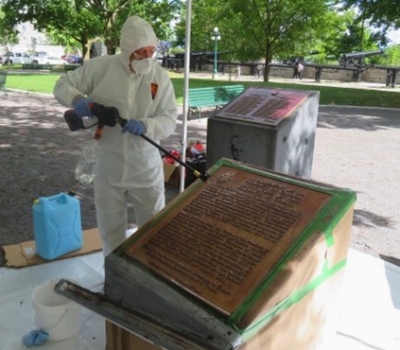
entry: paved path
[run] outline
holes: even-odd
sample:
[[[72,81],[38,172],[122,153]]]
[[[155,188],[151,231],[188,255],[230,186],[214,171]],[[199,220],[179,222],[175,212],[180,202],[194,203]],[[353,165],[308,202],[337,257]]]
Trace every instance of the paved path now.
[[[337,107],[320,106],[316,136],[312,176],[313,180],[351,189],[356,191],[358,196],[352,234],[352,247],[372,255],[384,258],[400,265],[400,195],[400,184],[399,180],[400,168],[400,110],[391,109]],[[20,132],[21,125],[27,130],[40,126],[42,130],[55,127],[65,134],[67,130],[62,119],[54,119],[55,115],[62,116],[63,107],[59,106],[51,96],[10,92],[8,98],[0,98],[0,127],[11,132]],[[206,144],[207,119],[195,120],[187,122],[188,140],[199,140]],[[57,172],[63,170],[52,167],[45,169],[38,166],[31,168],[25,165],[17,170],[18,158],[12,171],[17,173],[25,169],[29,172],[36,171],[33,180],[53,176],[56,182]],[[178,120],[177,132],[162,144],[169,149],[180,149],[180,142],[182,138],[182,120]],[[3,209],[12,198],[11,191],[18,188],[19,183],[6,183],[12,188],[3,188],[7,184],[2,180],[0,187],[3,199],[1,202]],[[28,198],[23,208],[19,208],[19,221],[24,220],[24,215],[29,218],[31,214],[31,198]],[[0,162],[4,165],[4,156],[9,150],[4,142],[0,142]],[[168,187],[168,199],[178,194],[178,189]],[[23,136],[18,139],[18,143],[28,148],[30,142]],[[55,152],[60,149],[59,140],[47,140],[54,145]],[[1,231],[2,235],[16,236],[15,232],[9,229]],[[81,142],[82,136],[68,136],[74,142]],[[77,153],[64,156],[69,157],[67,163],[71,163],[72,156],[77,157]],[[93,207],[87,211],[94,217]],[[22,233],[29,236],[32,231]],[[28,154],[25,161],[29,161]],[[35,142],[40,140],[35,138]]]

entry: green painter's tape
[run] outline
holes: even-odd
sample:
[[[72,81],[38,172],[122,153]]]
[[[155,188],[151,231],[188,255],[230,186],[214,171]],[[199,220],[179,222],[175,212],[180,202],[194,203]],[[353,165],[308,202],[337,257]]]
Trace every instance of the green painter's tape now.
[[[343,260],[330,268],[327,267],[327,263],[325,263],[322,274],[314,279],[304,286],[293,293],[288,297],[277,304],[266,314],[262,317],[257,320],[242,333],[242,337],[244,341],[250,338],[260,331],[264,326],[276,316],[288,309],[295,304],[301,301],[307,295],[314,290],[346,265],[346,260]]]
[[[327,246],[330,247],[332,247],[334,244],[334,239],[332,230],[326,230],[324,233]]]

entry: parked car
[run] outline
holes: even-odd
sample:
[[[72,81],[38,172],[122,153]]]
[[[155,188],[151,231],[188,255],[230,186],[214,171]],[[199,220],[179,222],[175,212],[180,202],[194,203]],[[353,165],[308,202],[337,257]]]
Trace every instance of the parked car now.
[[[62,65],[67,63],[66,61],[58,57],[52,56],[48,56],[44,59],[45,63],[45,64],[58,65]]]
[[[47,52],[37,52],[34,56],[33,63],[36,64],[44,64],[48,63],[46,62],[47,56],[48,58]]]
[[[14,52],[10,52],[10,51],[5,54],[2,57],[1,63],[4,64],[29,64],[33,63],[34,59],[33,57],[26,53]]]
[[[67,58],[66,57],[68,63],[73,64],[82,64],[83,60],[82,57],[74,55],[68,55]]]

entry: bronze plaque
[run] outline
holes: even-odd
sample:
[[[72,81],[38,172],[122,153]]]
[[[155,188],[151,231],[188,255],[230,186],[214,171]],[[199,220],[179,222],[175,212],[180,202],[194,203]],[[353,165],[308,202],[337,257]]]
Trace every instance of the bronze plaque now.
[[[226,117],[228,118],[267,124],[276,126],[281,121],[292,113],[310,94],[309,92],[304,92],[300,91],[252,87],[247,89],[233,101],[220,110],[217,114],[218,117]]]
[[[170,209],[164,218],[151,229],[140,237],[138,241],[126,250],[126,255],[142,264],[169,282],[177,285],[222,313],[228,316],[242,304],[245,299],[263,280],[302,233],[305,228],[329,199],[331,195],[286,182],[227,166],[222,166],[203,184],[193,189],[190,194]]]

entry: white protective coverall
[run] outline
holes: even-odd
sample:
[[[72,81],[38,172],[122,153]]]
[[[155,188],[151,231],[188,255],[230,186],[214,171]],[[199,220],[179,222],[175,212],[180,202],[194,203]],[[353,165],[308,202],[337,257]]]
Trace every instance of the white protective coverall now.
[[[129,70],[129,58],[132,52],[146,46],[157,46],[157,40],[152,27],[144,20],[136,16],[127,19],[122,29],[120,44],[122,53],[112,56],[101,56],[85,62],[83,66],[68,74],[64,74],[57,82],[54,89],[54,95],[58,102],[67,107],[71,107],[74,99],[78,95],[85,95],[97,103],[118,108],[121,118],[138,120],[144,124],[146,136],[157,142],[166,138],[174,132],[178,114],[174,90],[166,71],[153,59],[150,73],[141,76]],[[106,256],[126,239],[128,201],[133,204],[138,228],[165,206],[163,164],[159,150],[141,137],[121,132],[121,126],[112,127],[104,126],[103,135],[99,143],[101,147],[101,156],[98,162],[94,185],[95,202],[98,228],[102,239],[104,256]]]

